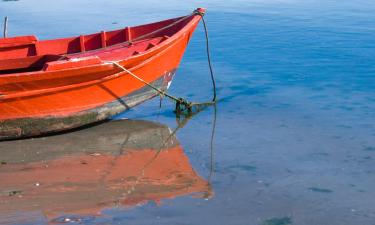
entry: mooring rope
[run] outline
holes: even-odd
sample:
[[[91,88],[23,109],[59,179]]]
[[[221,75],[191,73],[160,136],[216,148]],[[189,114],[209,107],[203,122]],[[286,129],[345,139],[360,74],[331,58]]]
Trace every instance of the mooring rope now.
[[[158,92],[161,97],[165,96],[172,100],[177,104],[175,109],[176,114],[187,113],[191,113],[194,107],[203,107],[216,104],[216,84],[214,75],[211,62],[209,43],[208,34],[208,30],[204,18],[204,14],[197,10],[193,13],[195,13],[201,16],[204,27],[206,40],[206,49],[207,59],[211,77],[213,88],[213,97],[211,101],[203,102],[192,102],[185,99],[181,97],[177,97],[172,95],[161,89],[146,81],[121,65],[117,62],[111,62],[111,63],[129,74],[141,82]]]
[[[211,63],[210,49],[209,44],[208,30],[206,24],[204,17],[204,14],[197,10],[194,12],[201,16],[202,22],[204,26],[206,41],[206,51],[208,63],[209,68],[212,82],[213,88],[213,97],[212,102],[216,102],[216,84],[214,75]]]

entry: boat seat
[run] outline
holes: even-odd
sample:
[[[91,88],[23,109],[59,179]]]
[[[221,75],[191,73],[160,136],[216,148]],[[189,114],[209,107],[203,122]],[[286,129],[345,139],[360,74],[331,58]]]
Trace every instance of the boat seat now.
[[[103,62],[99,57],[95,56],[88,56],[90,57],[74,58],[65,58],[64,60],[48,62],[44,64],[43,70],[46,71],[54,71],[82,67],[102,64]]]
[[[23,36],[4,38],[0,38],[0,49],[3,48],[15,47],[29,45],[34,44],[39,40],[33,35],[29,36]]]
[[[8,59],[0,60],[0,74],[12,73],[17,72],[27,72],[36,71],[42,69],[45,63],[59,60],[63,56],[57,55],[43,55],[41,56],[33,56],[21,58]]]

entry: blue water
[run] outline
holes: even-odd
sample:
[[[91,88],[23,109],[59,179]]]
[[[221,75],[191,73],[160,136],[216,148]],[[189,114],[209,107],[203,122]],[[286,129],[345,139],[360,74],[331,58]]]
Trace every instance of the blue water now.
[[[214,108],[209,108],[193,117],[177,134],[194,170],[211,182],[215,195],[208,199],[196,198],[190,195],[163,200],[161,204],[156,204],[151,201],[146,204],[130,208],[116,207],[103,209],[100,216],[74,215],[83,217],[80,224],[238,224],[281,225],[285,224],[324,225],[344,225],[375,224],[375,13],[375,3],[371,1],[308,0],[304,1],[291,0],[177,1],[110,1],[104,2],[86,1],[49,1],[22,0],[0,2],[0,16],[10,16],[9,35],[37,34],[41,39],[81,34],[144,23],[187,14],[198,6],[208,7],[206,18],[209,31],[213,63],[217,81],[219,101],[216,111],[216,125],[212,153],[210,147],[211,130],[215,114]],[[205,39],[201,25],[191,40],[170,91],[174,94],[194,100],[203,100],[211,97],[211,88],[204,47]],[[165,100],[159,110],[159,102],[156,98],[123,114],[119,117],[155,121],[173,128],[177,126],[172,103]],[[29,217],[37,221],[47,222],[42,218]],[[37,222],[26,223],[14,222],[13,224],[32,224]]]

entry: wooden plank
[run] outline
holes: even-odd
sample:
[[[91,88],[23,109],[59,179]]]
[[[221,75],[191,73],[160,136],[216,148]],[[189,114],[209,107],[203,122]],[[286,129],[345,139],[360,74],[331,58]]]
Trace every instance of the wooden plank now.
[[[43,56],[31,56],[29,57],[22,58],[10,59],[0,60],[0,71],[3,70],[7,70],[22,69],[26,68],[31,67],[36,64],[38,64],[38,61],[42,60]]]
[[[35,52],[35,56],[37,56],[38,55],[40,51],[38,45],[39,47],[39,43],[37,42],[35,42],[34,45]]]
[[[1,39],[0,40],[0,48],[4,48],[17,47],[29,45],[34,44],[36,41],[37,43],[37,38],[34,36],[19,36],[17,37],[12,37]]]
[[[107,38],[106,33],[107,32],[103,31],[101,33],[101,38],[102,48],[108,47],[107,46]]]
[[[85,52],[86,51],[85,48],[85,38],[82,34],[79,39],[80,39],[80,44],[81,52]]]
[[[131,37],[132,39],[131,35],[131,31],[130,27],[126,27],[125,30],[125,41],[131,41]]]

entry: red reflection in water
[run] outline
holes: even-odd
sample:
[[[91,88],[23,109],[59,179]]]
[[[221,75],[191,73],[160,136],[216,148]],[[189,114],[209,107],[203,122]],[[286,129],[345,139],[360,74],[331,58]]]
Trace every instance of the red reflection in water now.
[[[11,162],[0,165],[0,215],[17,212],[40,212],[49,220],[65,214],[98,215],[104,208],[119,207],[132,207],[152,201],[159,203],[161,200],[194,193],[201,193],[201,198],[212,195],[208,182],[198,175],[193,169],[182,148],[174,136],[169,135],[170,131],[167,127],[154,123],[131,121],[121,121],[101,125],[89,131],[80,131],[70,134],[64,134],[68,137],[54,136],[38,141],[27,140],[14,142],[1,143],[0,150],[5,154],[15,154],[8,148],[8,152],[3,148],[13,146],[17,152],[17,143],[20,150],[28,144],[35,145],[35,154],[46,154],[47,160],[29,160],[25,159],[19,162],[17,155],[6,158]],[[99,141],[100,149],[89,149],[95,153],[68,151],[63,151],[51,157],[48,152],[43,146],[52,147],[47,142],[53,141],[57,148],[61,145],[69,145],[73,148],[83,148],[79,140],[86,140],[84,136],[80,139],[75,137],[73,143],[67,143],[71,135],[85,135],[89,132],[92,135],[101,134],[92,142]],[[120,144],[119,138],[114,138],[120,131],[124,132],[121,126],[128,127],[125,131],[126,141]],[[107,130],[107,138],[100,129]],[[124,135],[119,135],[120,139],[124,139]],[[102,149],[110,146],[111,149]],[[94,147],[96,143],[91,143]],[[116,145],[117,150],[113,149]]]

